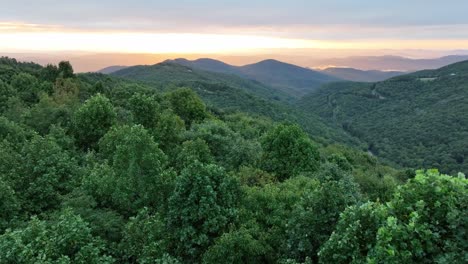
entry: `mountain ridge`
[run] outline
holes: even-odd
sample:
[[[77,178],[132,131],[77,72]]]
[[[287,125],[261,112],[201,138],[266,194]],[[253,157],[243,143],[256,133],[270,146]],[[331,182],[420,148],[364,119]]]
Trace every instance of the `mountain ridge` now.
[[[321,71],[341,79],[350,81],[361,82],[376,82],[381,81],[395,77],[401,75],[407,74],[407,72],[395,71],[390,71],[368,70],[361,70],[353,68],[341,67],[331,67],[321,70]]]
[[[258,81],[287,93],[293,96],[298,97],[302,96],[313,90],[318,88],[322,84],[334,81],[339,81],[340,79],[314,70],[287,63],[272,59],[267,59],[254,63],[241,66],[234,66],[214,59],[202,58],[203,59],[191,60],[182,59],[168,60],[170,61],[194,68],[228,74],[233,74],[243,78],[246,78]]]
[[[349,133],[368,145],[368,150],[378,156],[401,166],[410,168],[437,167],[446,172],[468,172],[468,100],[468,61],[463,61],[434,70],[426,70],[395,77],[381,82],[369,83],[347,82],[329,84],[301,99],[298,104],[306,112],[318,115],[329,125],[341,127]]]

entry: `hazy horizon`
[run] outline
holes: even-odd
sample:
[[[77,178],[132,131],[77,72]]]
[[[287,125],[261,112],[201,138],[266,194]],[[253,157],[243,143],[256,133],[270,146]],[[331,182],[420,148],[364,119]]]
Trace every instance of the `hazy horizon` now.
[[[181,57],[192,59],[207,57],[221,60],[234,65],[245,64],[268,58],[277,59],[307,67],[322,67],[328,65],[318,65],[320,60],[353,56],[373,56],[392,55],[413,58],[433,58],[449,55],[468,54],[468,19],[464,13],[468,8],[468,2],[459,0],[445,1],[406,1],[400,0],[384,3],[367,0],[351,1],[345,0],[311,1],[299,0],[287,1],[216,1],[212,0],[169,2],[165,1],[83,1],[32,1],[18,0],[13,2],[1,0],[8,7],[0,16],[0,55],[16,54],[19,59],[31,58],[41,63],[54,63],[58,54],[77,64],[77,71],[91,71],[111,65],[153,64],[166,59]],[[116,54],[115,58],[104,64],[103,58],[109,58],[108,54]]]

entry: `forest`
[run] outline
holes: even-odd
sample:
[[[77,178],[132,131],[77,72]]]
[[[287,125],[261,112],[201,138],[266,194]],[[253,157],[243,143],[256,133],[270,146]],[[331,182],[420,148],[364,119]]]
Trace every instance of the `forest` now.
[[[344,134],[314,118],[309,119],[307,127],[297,122],[296,112],[229,86],[192,82],[160,83],[156,86],[145,82],[95,73],[75,74],[70,62],[44,66],[0,58],[0,226],[0,263],[325,263],[467,263],[468,181],[463,173],[455,172],[443,162],[416,170],[391,164],[335,137],[345,138]]]
[[[345,82],[329,84],[301,99],[299,105],[307,111],[316,113],[329,124],[341,127],[351,135],[357,138],[366,144],[364,149],[396,166],[407,168],[438,168],[444,173],[455,174],[459,172],[468,173],[468,105],[468,85],[466,81],[468,74],[468,60],[446,66],[437,70],[427,70],[396,77],[385,81],[374,83],[355,83]]]

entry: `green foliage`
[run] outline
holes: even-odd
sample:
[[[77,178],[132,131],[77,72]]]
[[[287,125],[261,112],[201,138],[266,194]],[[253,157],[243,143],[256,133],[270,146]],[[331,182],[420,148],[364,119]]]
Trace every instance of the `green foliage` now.
[[[31,138],[34,134],[32,131],[28,130],[23,126],[11,121],[4,117],[0,116],[0,140],[4,140],[9,141],[9,142],[18,146],[23,144],[26,140]]]
[[[154,263],[154,259],[164,258],[165,252],[167,252],[167,243],[165,229],[165,224],[159,215],[152,215],[146,207],[139,212],[137,216],[131,218],[127,224],[124,231],[124,238],[120,245],[124,254],[124,259],[129,262],[148,263]]]
[[[63,78],[72,78],[75,76],[74,73],[72,65],[67,61],[61,61],[58,66],[58,68],[59,76]]]
[[[261,187],[253,187],[244,189],[245,194],[242,200],[241,221],[252,228],[258,229],[257,235],[261,241],[264,241],[272,249],[264,256],[268,262],[276,262],[283,257],[288,255],[288,247],[287,247],[289,224],[288,222],[296,205],[301,199],[302,196],[318,188],[319,184],[317,180],[306,177],[298,176],[277,184],[267,184]]]
[[[466,114],[468,110],[468,87],[466,82],[468,62],[465,61],[436,70],[418,72],[375,83],[337,83],[328,85],[302,99],[299,106],[309,112],[320,115],[328,124],[343,128],[350,134],[367,143],[366,149],[375,155],[403,167],[418,168],[440,168],[442,172],[453,174],[460,172],[468,173],[468,119]],[[433,81],[424,81],[424,78],[433,78]]]
[[[69,105],[62,105],[58,103],[52,98],[44,94],[40,97],[39,102],[29,109],[29,111],[25,112],[23,116],[24,123],[31,127],[40,134],[43,135],[49,133],[50,127],[54,125],[61,125],[66,127],[70,127],[71,123],[72,113]]]
[[[302,130],[296,125],[279,125],[265,136],[262,141],[262,145],[264,152],[261,163],[264,170],[274,173],[279,180],[282,181],[290,177],[296,176],[305,172],[314,172],[317,168],[319,159],[319,155],[317,148]]]
[[[94,148],[101,137],[105,135],[110,128],[116,121],[116,113],[109,99],[101,95],[96,95],[85,102],[77,111],[74,116],[73,123],[74,121],[74,133],[80,146],[85,149],[90,148]]]
[[[191,165],[195,162],[199,162],[205,164],[210,164],[214,162],[214,160],[209,147],[203,139],[197,138],[198,139],[183,142],[181,147],[177,154],[176,159],[174,163],[175,168],[181,171]]]
[[[80,180],[81,172],[76,160],[53,141],[53,139],[36,136],[25,144],[19,153],[20,155],[18,162],[20,165],[16,168],[12,168],[13,172],[9,173],[11,185],[17,194],[22,204],[22,208],[27,212],[34,213],[40,213],[52,209],[56,209],[60,204],[61,196],[69,192]]]
[[[320,185],[315,189],[303,195],[293,211],[288,224],[288,251],[291,257],[299,261],[304,261],[308,258],[317,261],[317,254],[321,245],[325,242],[334,230],[339,218],[340,213],[347,207],[355,204],[360,201],[360,193],[357,184],[354,183],[352,177],[342,171],[335,165],[325,164],[321,170],[313,177],[320,180]]]
[[[411,169],[398,170],[389,166],[371,153],[336,144],[341,141],[366,149],[339,127],[327,126],[316,116],[284,104],[269,86],[231,76],[204,73],[168,63],[152,66],[133,67],[128,72],[145,78],[138,82],[96,73],[74,75],[70,64],[42,66],[0,57],[0,263],[309,263],[467,263],[466,248],[467,199],[466,179],[440,175],[434,171],[414,173]],[[287,121],[292,125],[277,125],[278,120]],[[463,157],[463,151],[457,150],[457,157]],[[182,84],[191,88],[176,89]],[[304,131],[313,136],[313,142]],[[301,122],[302,128],[293,122]]]
[[[100,201],[107,201],[106,205],[116,209],[122,212],[133,211],[144,206],[151,206],[160,208],[165,205],[168,194],[171,190],[172,182],[173,178],[171,172],[165,171],[167,164],[167,158],[146,130],[141,126],[136,125],[131,127],[127,126],[113,128],[103,137],[99,143],[99,152],[102,157],[108,160],[109,165],[105,165],[97,166],[86,180],[89,187]]]
[[[340,263],[463,263],[468,260],[466,235],[468,214],[467,205],[468,196],[466,190],[468,182],[463,175],[458,178],[439,174],[437,170],[418,171],[416,177],[398,189],[389,203],[382,205],[369,203],[358,207],[349,208],[342,216],[336,230],[321,250],[320,256],[323,263],[335,262]]]
[[[47,64],[41,71],[41,77],[46,80],[50,82],[55,82],[59,75],[59,68],[55,65],[51,64]]]
[[[326,243],[324,244],[319,253],[320,263],[335,263],[340,264],[351,263],[356,264],[363,263],[367,263],[367,256],[370,250],[376,242],[376,233],[386,216],[386,212],[385,207],[377,203],[369,202],[359,206],[352,206],[347,208],[341,215],[335,230]]]
[[[415,178],[411,180],[397,191],[391,201],[387,206],[389,214],[384,224],[377,232],[377,241],[370,255],[371,262],[399,263],[413,262],[418,263],[463,263],[468,261],[467,247],[468,213],[468,199],[467,186],[468,182],[464,177],[458,178],[439,174],[437,170],[431,170],[426,172],[418,171]]]
[[[217,120],[209,120],[199,124],[195,124],[186,136],[190,139],[195,139],[199,138],[204,140],[208,145],[216,161],[221,165],[229,169],[234,169],[244,165],[251,165],[258,160],[260,151],[260,146],[257,141],[248,141],[244,139],[237,133],[231,130],[224,122]]]
[[[276,182],[275,181],[275,177],[272,175],[268,173],[257,168],[247,167],[241,167],[236,175],[239,179],[242,184],[250,187],[257,186],[264,186],[267,184]]]
[[[0,199],[2,202],[0,205],[0,234],[9,226],[9,222],[13,220],[17,217],[20,211],[20,204],[17,197],[15,192],[8,183],[7,181],[0,176]]]
[[[155,139],[163,150],[168,154],[173,154],[174,149],[181,143],[183,138],[183,134],[185,131],[185,123],[180,117],[176,115],[171,111],[166,110],[161,113],[154,128],[152,132],[155,137]]]
[[[9,99],[10,98],[17,95],[17,91],[12,87],[11,86],[0,79],[0,113],[2,113],[7,109],[7,105],[6,105]]]
[[[40,89],[39,88],[39,83],[37,79],[33,76],[29,74],[25,73],[19,73],[13,77],[11,81],[11,85],[17,92],[20,98],[25,102],[29,104],[36,103],[38,101]]]
[[[135,122],[142,125],[148,129],[152,128],[156,125],[158,118],[159,110],[159,106],[158,101],[155,97],[151,97],[143,94],[134,94],[129,100],[129,108],[132,112],[134,117]]]
[[[207,250],[203,257],[203,263],[214,263],[212,264],[221,263],[264,263],[266,260],[266,256],[271,249],[269,247],[264,241],[259,240],[254,237],[258,234],[258,230],[250,230],[242,227],[241,229],[225,233],[218,239],[216,241],[214,245]]]
[[[87,223],[83,221],[80,217],[67,210],[62,213],[58,219],[51,220],[50,222],[42,221],[37,218],[33,218],[24,228],[13,231],[9,230],[4,234],[0,236],[0,263],[87,263],[113,263],[113,259],[105,254],[103,242],[99,239],[92,236],[91,231]]]
[[[215,238],[221,235],[236,218],[238,213],[237,205],[240,192],[237,180],[225,174],[224,169],[215,165],[206,165],[196,161],[190,166],[184,169],[181,174],[177,179],[175,189],[169,201],[169,209],[167,221],[171,239],[171,251],[185,260],[198,261],[207,248],[213,244]]]
[[[188,88],[178,89],[168,94],[168,98],[171,104],[173,111],[184,120],[187,125],[189,126],[193,123],[199,122],[205,119],[208,115],[205,104],[203,102],[198,96],[198,95]]]

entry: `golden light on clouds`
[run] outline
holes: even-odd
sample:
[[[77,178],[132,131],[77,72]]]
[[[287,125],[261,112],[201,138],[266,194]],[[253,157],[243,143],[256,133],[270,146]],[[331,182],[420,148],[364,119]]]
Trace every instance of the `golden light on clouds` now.
[[[251,51],[261,49],[284,49],[307,48],[316,48],[320,47],[320,43],[316,41],[254,36],[232,35],[200,34],[171,34],[119,33],[54,33],[0,33],[0,49],[10,51],[59,51],[63,50],[68,51],[116,52],[139,53],[222,53],[240,51]]]
[[[226,34],[192,33],[160,33],[101,31],[102,32],[68,29],[52,25],[44,25],[10,22],[0,22],[0,50],[7,52],[23,52],[76,51],[99,52],[140,53],[178,53],[223,54],[240,52],[245,53],[273,50],[312,49],[346,49],[350,50],[357,49],[371,50],[382,49],[439,49],[468,48],[468,40],[445,40],[441,39],[433,40],[413,40],[371,39],[361,40],[319,40],[288,38],[247,34],[238,34],[234,33]]]

